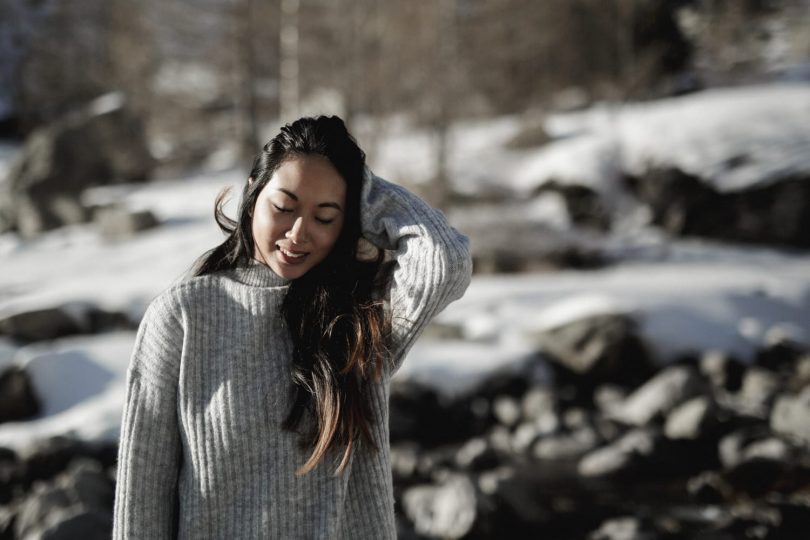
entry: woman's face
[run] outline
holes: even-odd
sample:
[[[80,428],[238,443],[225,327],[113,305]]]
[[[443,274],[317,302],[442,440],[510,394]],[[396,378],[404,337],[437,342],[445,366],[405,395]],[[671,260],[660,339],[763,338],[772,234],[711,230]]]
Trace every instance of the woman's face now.
[[[268,265],[276,274],[287,279],[295,279],[302,276],[325,258],[330,253],[340,234],[344,220],[346,189],[345,181],[327,159],[319,156],[303,156],[287,160],[278,168],[259,194],[253,211],[252,228],[255,248],[254,257]]]

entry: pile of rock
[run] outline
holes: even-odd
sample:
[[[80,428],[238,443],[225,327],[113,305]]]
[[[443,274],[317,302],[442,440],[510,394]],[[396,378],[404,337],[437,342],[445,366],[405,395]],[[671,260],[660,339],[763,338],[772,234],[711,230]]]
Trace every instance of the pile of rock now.
[[[63,540],[81,538],[89,540],[110,538],[112,530],[112,515],[114,496],[114,470],[116,451],[115,445],[91,446],[66,438],[58,438],[43,442],[28,450],[24,456],[7,449],[0,449],[0,539],[43,538]]]
[[[689,357],[649,373],[648,379],[638,382],[631,364],[642,367],[640,348],[630,347],[636,358],[625,366],[611,358],[609,347],[578,375],[572,375],[571,365],[585,365],[569,356],[564,364],[552,355],[538,355],[537,362],[553,361],[557,372],[554,384],[531,382],[531,366],[522,374],[497,376],[482,383],[477,390],[449,401],[412,382],[396,383],[392,390],[392,458],[401,538],[468,538],[643,539],[676,538],[726,539],[739,538],[806,538],[810,511],[810,352],[784,340],[761,350],[753,363],[745,364],[716,351]]]
[[[391,457],[400,538],[554,538],[559,540],[805,538],[810,513],[810,351],[783,339],[761,349],[752,362],[745,363],[713,350],[656,368],[645,353],[646,348],[627,321],[599,317],[537,336],[540,352],[520,370],[493,374],[466,393],[452,397],[408,379],[392,382],[390,415]],[[116,446],[95,447],[59,438],[22,455],[0,448],[0,539],[35,537],[62,538],[109,537]],[[31,407],[37,407],[23,377],[17,372],[2,376],[2,397],[10,387]],[[553,370],[552,382],[535,379],[539,362]]]

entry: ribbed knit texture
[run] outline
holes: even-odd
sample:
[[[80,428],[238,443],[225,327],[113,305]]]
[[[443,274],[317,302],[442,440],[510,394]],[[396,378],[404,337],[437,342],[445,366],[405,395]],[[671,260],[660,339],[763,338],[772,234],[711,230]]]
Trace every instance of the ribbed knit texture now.
[[[279,311],[289,283],[260,262],[217,274],[191,278],[168,289],[151,303],[139,328],[127,377],[127,392],[120,440],[113,538],[188,538],[192,539],[311,538],[381,539],[396,538],[388,421],[389,381],[407,351],[432,317],[464,292],[470,280],[471,266],[467,238],[450,227],[442,214],[402,188],[367,173],[363,188],[362,221],[364,236],[379,247],[395,251],[396,260],[390,293],[390,308],[393,320],[392,366],[384,371],[383,381],[371,386],[372,433],[379,450],[357,446],[345,474],[333,476],[341,453],[333,448],[311,473],[296,478],[294,471],[305,462],[312,450],[298,448],[298,435],[281,430],[281,424],[290,408],[292,342]]]

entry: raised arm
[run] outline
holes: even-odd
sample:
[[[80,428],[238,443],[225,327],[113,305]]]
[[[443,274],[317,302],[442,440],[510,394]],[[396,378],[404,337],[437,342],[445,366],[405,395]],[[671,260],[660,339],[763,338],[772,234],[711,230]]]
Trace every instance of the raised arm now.
[[[181,451],[177,417],[177,383],[183,336],[179,319],[165,300],[165,296],[160,296],[149,306],[138,331],[127,376],[127,391],[119,445],[113,531],[113,539],[137,538],[166,539],[175,537],[177,513],[177,480]]]
[[[450,303],[462,296],[470,282],[472,266],[468,238],[451,227],[442,213],[402,187],[375,176],[367,169],[362,196],[362,224],[364,237],[380,248],[393,251],[396,260],[391,282],[390,303],[392,318],[392,338],[391,351],[394,364],[392,374],[398,369],[405,355],[430,320]]]

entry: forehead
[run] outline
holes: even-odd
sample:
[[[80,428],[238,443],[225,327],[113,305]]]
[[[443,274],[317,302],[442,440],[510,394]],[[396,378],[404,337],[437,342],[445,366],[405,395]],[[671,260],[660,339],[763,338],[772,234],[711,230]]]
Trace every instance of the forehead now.
[[[343,202],[346,190],[345,181],[330,162],[325,158],[318,156],[302,156],[286,160],[275,172],[266,186],[265,190],[275,191],[282,188],[295,194],[301,201],[310,200],[318,202]]]

